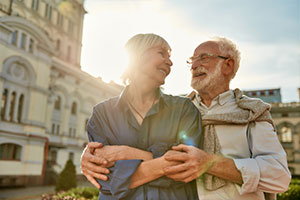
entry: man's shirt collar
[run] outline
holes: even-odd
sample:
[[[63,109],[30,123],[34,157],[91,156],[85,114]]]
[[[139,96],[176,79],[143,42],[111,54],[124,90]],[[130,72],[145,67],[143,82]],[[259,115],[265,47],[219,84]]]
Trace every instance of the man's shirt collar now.
[[[216,104],[220,104],[218,105],[222,106],[226,103],[231,99],[234,98],[234,94],[232,90],[227,90],[229,91],[226,91],[220,94],[213,99],[210,107],[214,106]],[[202,106],[207,107],[202,101],[201,97],[197,94],[195,96],[196,101]]]

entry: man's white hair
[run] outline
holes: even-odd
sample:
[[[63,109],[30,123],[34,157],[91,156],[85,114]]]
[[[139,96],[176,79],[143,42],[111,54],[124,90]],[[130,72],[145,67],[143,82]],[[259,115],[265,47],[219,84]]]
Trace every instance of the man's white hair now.
[[[216,36],[217,37],[213,37],[211,41],[215,42],[218,44],[220,52],[221,52],[223,56],[228,56],[234,60],[234,68],[233,73],[231,79],[232,79],[235,77],[236,73],[237,72],[239,68],[241,56],[240,58],[240,52],[238,49],[236,44],[230,40],[224,37]]]

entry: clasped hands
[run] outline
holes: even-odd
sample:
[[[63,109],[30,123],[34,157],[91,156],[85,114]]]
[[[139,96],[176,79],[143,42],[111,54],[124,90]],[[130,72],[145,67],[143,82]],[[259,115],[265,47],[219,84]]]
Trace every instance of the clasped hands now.
[[[196,147],[182,144],[174,146],[160,158],[164,164],[162,165],[163,167],[164,175],[172,179],[177,181],[181,181],[186,183],[191,181],[195,179],[207,171],[212,166],[213,162],[213,156]],[[100,189],[100,184],[94,179],[96,178],[105,181],[108,179],[107,174],[111,173],[108,168],[114,165],[115,161],[121,160],[134,159],[127,155],[130,151],[130,147],[126,146],[113,146],[115,145],[108,146],[104,146],[100,143],[94,142],[90,142],[86,147],[81,157],[81,168],[82,172],[91,183],[95,186]],[[147,154],[143,158],[143,160],[152,159],[152,154]],[[133,153],[135,151],[131,151]]]

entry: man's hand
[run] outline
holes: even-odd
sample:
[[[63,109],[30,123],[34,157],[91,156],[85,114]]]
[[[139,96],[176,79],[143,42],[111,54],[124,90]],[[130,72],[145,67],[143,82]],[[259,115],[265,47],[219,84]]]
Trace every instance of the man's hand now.
[[[93,155],[96,149],[100,149],[104,146],[100,143],[94,142],[90,142],[85,148],[81,156],[81,168],[82,172],[91,183],[99,189],[101,188],[101,185],[94,179],[96,178],[100,179],[104,181],[107,180],[107,176],[103,174],[109,174],[109,170],[108,170],[106,165],[110,163],[104,158],[98,157],[94,155]]]
[[[95,149],[94,155],[95,155],[104,159],[108,162],[105,165],[105,167],[110,167],[114,165],[114,162],[121,160],[125,160],[138,159],[144,160],[144,161],[153,159],[152,153],[132,147],[124,145],[107,145],[106,147],[100,148]]]
[[[173,180],[185,182],[186,183],[191,181],[195,179],[204,173],[213,165],[214,161],[214,156],[211,155],[193,146],[183,145],[185,144],[180,144],[180,145],[172,147],[173,150],[178,151],[178,153],[169,154],[165,156],[165,159],[169,161],[179,161],[183,163],[181,164],[165,168],[164,171],[167,177],[172,178]]]
[[[95,149],[94,154],[96,156],[99,158],[102,158],[107,161],[106,167],[110,167],[114,165],[114,161],[115,162],[119,160],[127,160],[127,146],[117,145],[109,145],[104,147]]]

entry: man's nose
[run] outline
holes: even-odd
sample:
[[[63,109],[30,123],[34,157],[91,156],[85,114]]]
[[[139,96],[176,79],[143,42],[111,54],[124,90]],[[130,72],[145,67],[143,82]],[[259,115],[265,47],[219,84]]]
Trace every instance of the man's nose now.
[[[194,62],[193,64],[192,62],[191,69],[191,70],[195,70],[196,68],[200,66],[200,64],[196,62]]]

